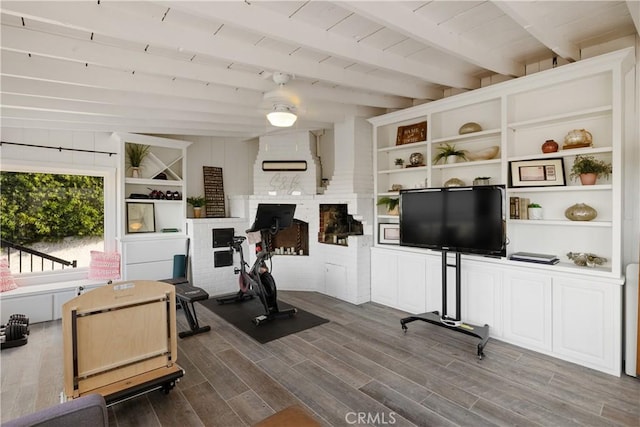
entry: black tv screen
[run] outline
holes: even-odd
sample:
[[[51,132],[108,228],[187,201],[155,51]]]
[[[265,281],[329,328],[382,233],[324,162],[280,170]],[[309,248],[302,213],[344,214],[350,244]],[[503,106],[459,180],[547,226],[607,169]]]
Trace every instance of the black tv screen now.
[[[505,187],[495,186],[456,187],[413,190],[402,190],[400,194],[400,245],[457,252],[498,256],[506,256],[506,242],[504,225],[505,219]]]

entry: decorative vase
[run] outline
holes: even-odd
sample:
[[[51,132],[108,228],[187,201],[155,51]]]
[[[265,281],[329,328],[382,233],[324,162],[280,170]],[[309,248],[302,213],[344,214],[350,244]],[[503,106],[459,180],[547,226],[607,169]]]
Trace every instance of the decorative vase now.
[[[416,152],[411,154],[409,159],[411,166],[420,166],[424,164],[424,158],[423,154],[419,152]]]
[[[387,211],[388,215],[392,215],[397,216],[399,215],[399,206],[397,205],[392,209],[388,209]]]
[[[542,144],[541,149],[543,153],[550,153],[557,152],[559,147],[558,143],[556,141],[552,140],[547,140]]]
[[[596,218],[597,214],[596,210],[590,206],[583,203],[578,203],[571,206],[565,210],[565,217],[572,221],[590,221]]]
[[[452,155],[446,157],[446,163],[449,164],[453,164],[457,163],[458,156]]]
[[[593,173],[588,173],[584,174],[580,174],[580,180],[582,185],[594,185],[596,182],[597,178],[597,174]]]
[[[580,146],[592,146],[592,134],[584,129],[574,129],[567,134],[564,139],[565,146],[573,147]]]
[[[530,220],[542,220],[543,218],[543,209],[541,208],[528,208],[528,215]]]
[[[132,178],[139,178],[140,176],[140,168],[138,167],[133,167],[131,168]]]
[[[201,218],[202,214],[202,207],[193,207],[194,217],[195,218]]]

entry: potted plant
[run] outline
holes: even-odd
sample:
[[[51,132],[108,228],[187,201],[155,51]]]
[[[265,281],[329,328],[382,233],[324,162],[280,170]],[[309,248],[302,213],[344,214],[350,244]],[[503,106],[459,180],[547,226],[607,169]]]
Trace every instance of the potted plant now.
[[[405,161],[401,158],[396,158],[394,162],[395,166],[400,169],[403,168],[404,162]]]
[[[132,171],[132,177],[136,178],[140,177],[140,169],[143,161],[150,151],[150,146],[140,144],[128,143],[125,145],[126,157],[127,155],[128,165]]]
[[[603,177],[608,178],[612,171],[612,167],[610,163],[597,159],[593,156],[589,155],[578,155],[575,159],[572,167],[570,176],[574,181],[579,177],[581,181],[582,185],[593,185],[599,177],[603,176]]]
[[[398,210],[399,206],[399,199],[397,198],[388,197],[384,196],[386,197],[380,197],[378,200],[377,205],[386,205],[388,215],[397,215],[399,214]]]
[[[187,197],[187,203],[191,205],[193,207],[194,215],[195,218],[200,218],[202,213],[202,209],[206,204],[206,198],[202,196],[197,196],[195,197]]]
[[[445,159],[446,163],[456,163],[458,158],[466,161],[466,152],[463,150],[458,150],[455,146],[447,143],[441,145],[436,149],[440,151],[435,155],[433,162],[436,165],[440,160]]]
[[[528,215],[529,219],[534,220],[539,220],[543,219],[543,211],[542,206],[536,203],[531,203],[527,205],[528,211]]]

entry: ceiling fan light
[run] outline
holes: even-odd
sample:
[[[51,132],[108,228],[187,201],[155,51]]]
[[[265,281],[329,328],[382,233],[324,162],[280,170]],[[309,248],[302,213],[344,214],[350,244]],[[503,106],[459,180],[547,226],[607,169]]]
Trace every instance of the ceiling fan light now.
[[[289,108],[285,106],[275,106],[274,111],[267,113],[267,118],[271,125],[277,127],[289,127],[293,125],[297,119],[297,116],[291,112]]]

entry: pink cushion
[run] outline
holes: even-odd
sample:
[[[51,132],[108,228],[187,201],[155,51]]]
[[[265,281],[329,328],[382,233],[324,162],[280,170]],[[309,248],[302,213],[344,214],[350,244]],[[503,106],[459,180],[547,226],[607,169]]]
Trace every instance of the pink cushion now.
[[[9,268],[8,262],[6,258],[2,258],[0,261],[0,292],[10,291],[18,287]]]
[[[91,251],[90,253],[91,257],[88,278],[91,279],[100,279],[111,280],[120,278],[120,254],[116,252],[111,252]]]

